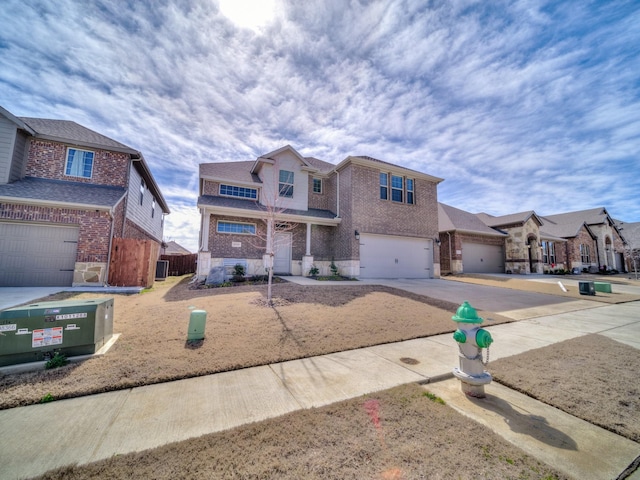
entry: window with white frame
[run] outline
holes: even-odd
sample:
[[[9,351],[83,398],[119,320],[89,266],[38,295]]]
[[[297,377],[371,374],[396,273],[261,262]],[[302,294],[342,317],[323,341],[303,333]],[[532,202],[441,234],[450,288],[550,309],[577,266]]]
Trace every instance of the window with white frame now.
[[[217,226],[217,233],[223,233],[238,234],[255,235],[256,233],[256,225],[254,224],[235,222],[222,221],[218,221]]]
[[[76,149],[72,148],[68,148],[65,169],[65,175],[84,178],[92,178],[92,170],[94,158],[94,152]]]
[[[145,183],[143,179],[141,179],[140,190],[140,194],[139,199],[140,205],[143,205],[144,196],[145,188]]]
[[[391,175],[391,200],[395,202],[402,203],[403,201],[404,181],[403,177],[395,175]]]
[[[543,259],[543,263],[548,264],[555,264],[556,262],[555,246],[554,242],[549,242],[543,241],[542,243]]]
[[[155,197],[152,202],[151,217],[152,218],[154,218],[155,214],[155,212],[156,202]]]
[[[581,262],[584,263],[589,263],[591,262],[590,257],[590,250],[589,245],[584,244],[580,244],[580,248]]]
[[[415,180],[413,179],[385,172],[380,172],[380,200],[390,200],[397,203],[415,204]]]
[[[386,173],[382,173],[381,171],[380,176],[380,199],[385,200],[389,199],[388,198],[388,174]]]
[[[289,171],[285,170],[279,170],[279,195],[282,197],[293,197],[294,187],[294,172]]]
[[[414,180],[412,179],[407,178],[406,181],[406,203],[409,204],[414,204],[415,202],[414,189]]]
[[[313,178],[313,193],[322,193],[322,179],[318,178]]]
[[[241,198],[253,199],[257,199],[257,189],[224,184],[220,184],[219,192],[221,196],[229,196]]]

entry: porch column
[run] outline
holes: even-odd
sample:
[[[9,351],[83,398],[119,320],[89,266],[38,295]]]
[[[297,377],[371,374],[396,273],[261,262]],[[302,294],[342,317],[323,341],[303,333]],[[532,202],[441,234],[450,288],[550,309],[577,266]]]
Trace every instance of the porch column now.
[[[210,215],[205,208],[202,211],[202,219],[201,226],[202,224],[201,233],[201,251],[208,251],[209,249],[208,245],[209,241],[210,217]]]
[[[313,264],[313,257],[310,252],[311,234],[311,223],[306,223],[306,247],[305,254],[302,260],[302,276],[308,275],[309,271]]]

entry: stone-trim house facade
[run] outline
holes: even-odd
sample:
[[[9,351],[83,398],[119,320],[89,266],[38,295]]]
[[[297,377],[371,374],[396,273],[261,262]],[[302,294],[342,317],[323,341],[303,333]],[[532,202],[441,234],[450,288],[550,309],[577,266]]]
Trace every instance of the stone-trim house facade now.
[[[0,286],[31,286],[46,285],[65,286],[100,285],[108,283],[108,269],[112,238],[133,238],[162,243],[164,217],[170,210],[144,158],[139,151],[71,121],[17,117],[0,106],[0,240]]]
[[[603,268],[626,271],[624,257],[625,241],[614,221],[604,207],[541,217],[534,210],[501,216],[492,216],[485,213],[474,214],[440,204],[439,222],[443,273],[505,273],[526,274],[551,272],[557,270],[597,271]],[[488,245],[494,245],[494,253],[501,244],[503,251],[503,262],[499,261],[495,253],[492,261],[483,266],[478,263],[478,255],[490,251]],[[467,236],[466,241],[454,241],[454,251],[450,268],[446,268],[450,237],[461,239]],[[493,237],[483,230],[483,226],[504,237]],[[484,249],[477,248],[480,243],[485,245]],[[478,219],[482,226],[477,225]]]
[[[425,278],[439,277],[440,263],[438,249],[433,247],[438,236],[437,186],[442,179],[366,156],[351,156],[336,165],[311,157],[303,157],[292,147],[287,145],[252,161],[208,163],[200,164],[198,208],[201,214],[200,243],[198,257],[198,276],[203,279],[212,267],[233,265],[237,261],[246,265],[248,275],[263,275],[270,261],[264,258],[271,229],[275,228],[277,250],[273,263],[274,272],[279,274],[308,275],[312,265],[323,274],[329,274],[332,262],[341,274],[348,277]],[[280,224],[287,227],[279,231]]]

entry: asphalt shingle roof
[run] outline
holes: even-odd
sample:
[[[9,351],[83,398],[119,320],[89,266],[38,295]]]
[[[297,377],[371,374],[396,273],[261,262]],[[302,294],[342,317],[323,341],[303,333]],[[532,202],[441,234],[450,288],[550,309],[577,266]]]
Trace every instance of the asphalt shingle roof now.
[[[249,210],[257,212],[266,212],[267,208],[265,206],[253,201],[224,197],[205,195],[198,197],[198,206],[213,206],[238,209],[245,210]],[[280,213],[291,215],[329,219],[337,218],[335,214],[329,210],[315,209],[302,210],[288,209],[283,209]]]
[[[67,204],[88,205],[99,207],[114,207],[125,193],[125,188],[108,186],[31,177],[27,177],[13,183],[0,185],[0,197],[7,197],[19,199],[38,200]]]
[[[501,216],[492,216],[485,213],[481,213],[477,214],[477,217],[484,222],[487,226],[492,227],[496,227],[508,225],[521,223],[525,223],[529,218],[533,216],[539,218],[534,211],[527,211]]]
[[[457,230],[476,233],[481,235],[502,236],[507,236],[506,234],[497,231],[484,224],[476,215],[442,203],[438,203],[438,227],[441,232]]]
[[[233,181],[245,183],[251,183],[260,184],[262,183],[257,175],[250,172],[255,162],[256,161],[240,161],[238,162],[230,162],[204,163],[199,165],[200,177],[222,179],[226,181]]]
[[[138,152],[130,147],[76,123],[72,121],[23,117],[17,117],[34,130],[40,136],[47,137],[65,142],[96,147],[101,147],[108,150],[116,150],[134,154]]]

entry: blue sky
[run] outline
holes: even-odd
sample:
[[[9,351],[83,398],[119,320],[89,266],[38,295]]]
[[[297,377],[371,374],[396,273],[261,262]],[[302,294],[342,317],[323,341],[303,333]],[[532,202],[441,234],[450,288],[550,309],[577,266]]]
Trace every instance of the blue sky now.
[[[2,0],[0,10],[0,104],[15,115],[73,120],[143,152],[172,210],[166,222],[165,236],[196,252],[199,220],[196,204],[198,163],[249,160],[289,143],[302,154],[337,163],[349,155],[367,155],[443,178],[438,193],[440,201],[464,210],[499,215],[529,210],[545,215],[604,206],[613,217],[629,222],[640,221],[640,3],[636,1],[447,1],[267,0],[235,10],[247,0],[110,0],[91,2],[87,0]]]

